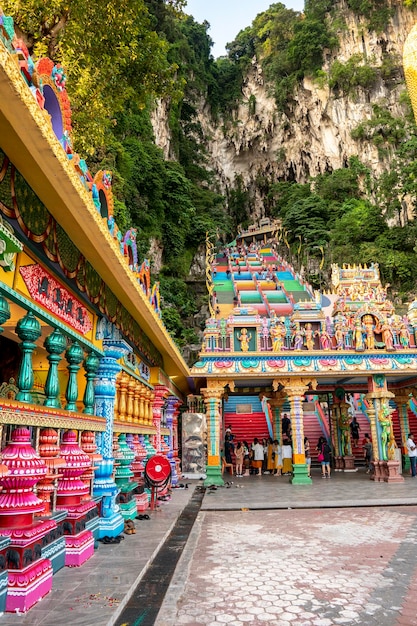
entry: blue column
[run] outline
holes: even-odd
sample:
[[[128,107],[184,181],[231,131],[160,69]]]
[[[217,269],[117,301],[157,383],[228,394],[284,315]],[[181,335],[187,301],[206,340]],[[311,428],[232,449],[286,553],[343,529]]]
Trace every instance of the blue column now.
[[[172,485],[176,485],[178,482],[178,475],[176,470],[176,466],[173,449],[174,445],[173,428],[173,416],[179,401],[175,396],[170,396],[167,398],[167,402],[165,410],[165,416],[167,424],[169,431],[169,441],[168,443],[170,450],[167,456],[169,460],[171,467],[171,475]]]
[[[120,513],[116,500],[119,490],[112,477],[114,465],[114,460],[112,447],[113,437],[114,408],[116,392],[116,378],[121,369],[118,362],[120,358],[131,351],[130,347],[123,339],[103,339],[104,356],[100,360],[95,383],[95,415],[106,418],[106,430],[98,439],[98,445],[99,451],[103,458],[99,463],[95,473],[94,488],[93,492],[94,496],[102,497],[102,505],[100,521],[99,538],[109,536],[113,537],[119,535],[124,530],[124,520]]]

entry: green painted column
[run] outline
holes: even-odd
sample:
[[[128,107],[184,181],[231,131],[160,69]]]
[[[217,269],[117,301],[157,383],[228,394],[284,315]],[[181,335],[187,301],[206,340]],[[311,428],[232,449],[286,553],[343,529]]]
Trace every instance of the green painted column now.
[[[94,387],[94,383],[98,370],[100,362],[99,358],[95,354],[90,353],[86,357],[84,361],[86,384],[83,400],[84,407],[83,412],[84,414],[93,415],[94,413],[95,396]]]
[[[206,408],[207,430],[207,457],[205,485],[224,485],[222,473],[222,462],[220,446],[221,406],[221,401],[224,391],[224,387],[219,385],[207,388],[201,389]]]
[[[82,349],[77,342],[74,342],[67,350],[65,354],[68,364],[69,377],[66,392],[66,397],[67,403],[64,409],[71,411],[76,411],[77,407],[76,402],[78,398],[78,389],[77,374],[80,368],[80,365],[84,357],[84,354]]]
[[[26,402],[32,402],[32,396],[31,392],[34,384],[34,377],[32,360],[33,352],[36,347],[35,341],[41,336],[41,326],[39,322],[35,317],[32,312],[28,312],[24,317],[18,321],[15,331],[21,341],[22,357],[17,378],[17,387],[20,389],[16,396],[16,400]]]
[[[66,346],[66,338],[62,332],[58,329],[56,329],[44,340],[44,346],[48,353],[48,357],[47,358],[50,364],[45,385],[45,392],[46,398],[44,402],[45,406],[60,408],[61,404],[59,397],[60,391],[58,372],[58,365],[61,360],[61,356]]]

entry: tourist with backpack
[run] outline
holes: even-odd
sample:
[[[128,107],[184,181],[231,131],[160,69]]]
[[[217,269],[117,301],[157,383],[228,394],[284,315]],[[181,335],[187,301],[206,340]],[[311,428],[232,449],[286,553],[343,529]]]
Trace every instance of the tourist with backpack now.
[[[316,449],[318,452],[317,460],[321,463],[322,478],[330,478],[331,468],[331,450],[330,446],[325,437],[321,436],[319,439],[318,444]]]

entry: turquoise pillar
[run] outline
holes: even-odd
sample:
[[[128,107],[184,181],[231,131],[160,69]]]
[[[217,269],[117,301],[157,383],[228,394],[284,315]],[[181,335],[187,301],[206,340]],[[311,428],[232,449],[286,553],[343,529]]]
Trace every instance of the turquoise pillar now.
[[[106,418],[106,431],[99,434],[98,441],[99,451],[103,459],[97,463],[93,492],[94,496],[102,497],[102,504],[99,533],[99,538],[106,536],[117,536],[124,530],[124,520],[115,501],[119,490],[113,478],[114,461],[112,445],[113,439],[114,408],[116,392],[116,378],[121,369],[119,359],[131,351],[130,346],[123,340],[118,338],[103,340],[104,357],[100,359],[95,386],[95,415]],[[115,329],[113,335],[119,335]]]
[[[69,411],[77,411],[77,407],[76,402],[78,398],[78,389],[77,374],[80,368],[80,365],[84,357],[84,354],[82,349],[77,342],[74,342],[67,350],[65,355],[68,363],[68,367],[69,377],[66,392],[66,398],[67,402],[65,409]]]
[[[11,314],[8,302],[4,297],[0,295],[0,335],[3,331],[2,325],[9,319]]]
[[[34,384],[34,377],[32,361],[32,356],[36,346],[35,342],[41,335],[41,326],[39,322],[35,317],[32,312],[28,312],[24,317],[18,321],[15,331],[21,341],[22,357],[17,378],[17,386],[19,390],[16,396],[16,400],[26,402],[32,402],[32,396],[31,392]]]
[[[61,408],[61,402],[59,398],[60,393],[60,389],[58,373],[58,365],[61,360],[61,356],[66,346],[66,339],[62,332],[58,329],[56,329],[45,339],[44,344],[45,348],[48,353],[48,357],[47,358],[50,364],[45,385],[45,392],[46,398],[44,402],[45,406],[57,408]]]
[[[165,416],[167,424],[167,428],[169,429],[169,434],[167,442],[170,450],[167,455],[169,461],[171,466],[171,479],[172,485],[177,485],[179,478],[176,469],[176,465],[174,457],[174,446],[173,423],[173,419],[175,411],[180,401],[174,396],[170,396],[167,398],[167,402],[165,410]]]
[[[93,415],[94,413],[95,394],[94,387],[94,380],[96,376],[99,366],[100,360],[95,354],[89,353],[84,361],[84,368],[85,372],[86,384],[83,400],[84,407],[83,412],[84,414]]]

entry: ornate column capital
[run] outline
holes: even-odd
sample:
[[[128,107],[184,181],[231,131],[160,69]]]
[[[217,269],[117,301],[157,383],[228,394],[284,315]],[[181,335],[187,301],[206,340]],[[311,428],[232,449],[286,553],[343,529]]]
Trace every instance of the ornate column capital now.
[[[279,383],[284,386],[285,393],[289,397],[303,396],[305,392],[310,390],[310,388],[314,391],[317,387],[317,381],[315,378],[303,377],[298,377],[294,378],[290,378],[280,379]]]
[[[203,397],[204,402],[206,403],[212,399],[216,399],[220,401],[222,398],[224,394],[224,388],[220,387],[216,388],[203,388],[200,390]]]
[[[282,407],[286,400],[287,396],[286,391],[282,390],[280,391],[275,391],[271,393],[273,394],[268,394],[266,395],[267,399],[268,402],[271,407]],[[262,399],[263,394],[260,394],[260,399]]]

